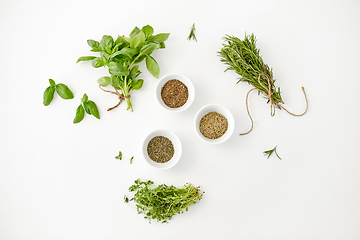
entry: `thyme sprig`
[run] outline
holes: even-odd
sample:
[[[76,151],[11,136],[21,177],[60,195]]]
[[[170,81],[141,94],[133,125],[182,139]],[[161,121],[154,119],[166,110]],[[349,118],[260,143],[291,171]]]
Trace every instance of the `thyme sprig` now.
[[[200,187],[195,187],[189,183],[180,188],[178,188],[173,185],[169,186],[162,184],[154,187],[154,182],[150,180],[144,181],[137,179],[134,185],[130,186],[129,191],[131,192],[135,192],[134,197],[130,199],[126,196],[124,196],[124,201],[127,202],[131,201],[135,202],[138,214],[145,214],[144,218],[149,220],[151,224],[151,220],[155,219],[159,222],[166,223],[175,215],[188,211],[189,206],[195,204],[202,199],[203,193],[200,189]]]
[[[191,28],[190,33],[187,39],[188,40],[195,40],[197,43],[197,39],[195,33],[196,29],[195,28],[195,23],[193,23],[192,28],[191,26],[190,30]]]

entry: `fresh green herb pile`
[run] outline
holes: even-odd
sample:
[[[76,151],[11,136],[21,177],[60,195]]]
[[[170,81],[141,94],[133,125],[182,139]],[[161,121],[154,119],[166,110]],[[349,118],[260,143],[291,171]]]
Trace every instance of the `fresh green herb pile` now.
[[[107,92],[117,95],[119,99],[119,103],[115,106],[107,110],[109,111],[119,106],[122,101],[126,99],[127,105],[127,109],[133,110],[129,92],[133,90],[139,90],[143,84],[143,79],[138,79],[138,77],[141,73],[139,70],[139,65],[137,65],[145,59],[147,68],[152,75],[156,78],[159,78],[160,69],[158,63],[151,55],[155,50],[166,47],[164,43],[168,38],[170,33],[162,33],[154,35],[153,36],[154,30],[151,26],[147,25],[140,29],[135,27],[130,34],[129,37],[119,36],[114,40],[112,36],[106,35],[103,36],[100,42],[93,40],[87,40],[88,45],[92,48],[91,52],[99,52],[101,56],[84,56],[79,58],[77,62],[86,61],[91,61],[93,68],[108,67],[110,76],[101,77],[98,81],[100,88]],[[102,88],[110,85],[113,87],[115,91],[109,91]]]
[[[200,187],[195,187],[189,183],[185,184],[181,189],[174,186],[169,186],[162,184],[156,187],[152,180],[144,181],[137,179],[134,184],[129,189],[130,192],[135,192],[134,197],[129,200],[125,195],[125,202],[134,201],[136,204],[137,210],[139,214],[145,214],[144,218],[149,220],[150,224],[152,219],[155,219],[163,223],[167,223],[174,215],[188,211],[188,207],[195,204],[202,199],[203,193],[200,189]]]
[[[275,116],[275,108],[283,109],[290,114],[296,116],[301,116],[307,112],[307,106],[305,112],[299,115],[291,113],[282,106],[283,102],[280,91],[280,88],[276,88],[272,70],[267,64],[266,65],[260,55],[260,51],[256,46],[256,38],[254,34],[250,35],[245,35],[244,41],[236,37],[227,35],[224,38],[225,42],[219,54],[221,58],[221,62],[225,63],[229,67],[224,71],[233,70],[241,76],[238,82],[245,82],[255,87],[248,92],[246,99],[247,110],[252,123],[252,127],[246,134],[252,130],[253,126],[253,122],[248,109],[248,96],[251,91],[256,90],[263,93],[271,106],[271,116]],[[302,88],[304,93],[307,105],[306,94],[304,88]]]

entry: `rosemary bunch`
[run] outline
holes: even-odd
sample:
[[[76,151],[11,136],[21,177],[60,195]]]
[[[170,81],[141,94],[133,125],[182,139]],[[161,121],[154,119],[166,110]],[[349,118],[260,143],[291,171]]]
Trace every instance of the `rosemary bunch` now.
[[[150,180],[146,181],[141,181],[137,179],[134,184],[129,189],[130,192],[135,192],[134,197],[129,200],[125,195],[125,202],[134,201],[136,204],[137,210],[139,214],[145,214],[144,218],[149,220],[149,224],[153,218],[163,223],[167,223],[167,221],[171,219],[173,215],[183,213],[184,211],[188,211],[188,206],[195,204],[202,199],[203,192],[201,192],[199,187],[195,187],[189,183],[185,184],[182,188],[178,188],[174,186],[168,186],[164,184],[159,185],[155,188],[153,181]]]
[[[246,82],[264,94],[268,101],[274,103],[278,108],[278,103],[283,103],[280,92],[280,88],[276,89],[275,84],[275,79],[273,79],[273,73],[267,64],[265,64],[256,46],[256,38],[253,33],[252,35],[245,35],[245,39],[241,40],[236,37],[226,35],[224,39],[227,42],[223,44],[223,47],[219,53],[222,58],[221,61],[228,65],[228,68],[224,71],[233,70],[241,76],[238,82]]]
[[[280,88],[276,88],[272,70],[267,64],[266,65],[260,55],[260,51],[256,46],[256,38],[253,34],[249,35],[245,35],[244,41],[236,37],[227,35],[224,38],[225,42],[220,52],[218,52],[221,58],[221,62],[225,63],[229,67],[224,71],[233,70],[240,75],[239,81],[236,83],[242,82],[246,82],[254,87],[247,93],[246,100],[247,111],[251,121],[252,125],[250,130],[242,135],[248,134],[253,129],[253,121],[250,114],[248,106],[248,96],[251,91],[256,90],[263,93],[270,104],[271,112],[271,116],[275,116],[275,108],[283,109],[288,113],[294,116],[302,116],[307,112],[308,104],[304,88],[302,88],[306,102],[306,110],[301,114],[293,114],[281,105],[284,103],[281,96]]]

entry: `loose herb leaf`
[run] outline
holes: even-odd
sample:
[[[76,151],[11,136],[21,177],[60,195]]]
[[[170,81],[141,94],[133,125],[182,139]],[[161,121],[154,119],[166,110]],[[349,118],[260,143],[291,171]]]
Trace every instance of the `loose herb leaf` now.
[[[129,202],[129,198],[125,195],[124,196],[124,202],[127,203]]]
[[[89,104],[90,110],[91,115],[92,115],[98,119],[100,119],[99,111],[98,110],[97,105],[92,101],[90,100],[87,102],[88,106]]]
[[[268,159],[275,151],[276,156],[281,160],[282,160],[277,153],[276,149],[277,147],[276,145],[274,148],[270,150],[264,151],[265,157],[266,155]]]
[[[132,160],[133,162],[134,157],[131,157],[130,160],[130,164],[132,164]]]
[[[157,186],[153,186],[154,182],[150,180],[146,181],[141,181],[138,179],[135,180],[135,184],[129,187],[129,192],[135,192],[133,198],[129,200],[134,202],[136,204],[137,212],[145,214],[144,218],[149,220],[149,224],[153,218],[163,223],[167,223],[174,215],[188,211],[189,206],[196,204],[200,200],[201,200],[204,192],[200,191],[200,187],[195,187],[189,183],[180,188],[178,188],[172,185],[168,186],[164,184]],[[125,197],[125,203],[127,198]]]
[[[74,97],[73,93],[72,92],[65,84],[60,83],[56,85],[56,91],[61,98],[66,99],[73,99]]]
[[[46,107],[47,106],[50,104],[54,97],[55,87],[56,86],[49,86],[49,88],[48,86],[44,92],[43,97],[43,103]]]
[[[76,112],[75,119],[74,117],[73,123],[75,124],[80,122],[84,119],[84,115],[85,113],[84,108],[82,104],[80,104],[77,109]]]
[[[118,156],[115,157],[115,159],[123,160],[122,159],[122,152],[120,150]]]
[[[195,34],[196,29],[195,28],[195,23],[194,23],[191,28],[190,34],[189,35],[187,39],[188,40],[195,40],[197,43],[197,40]]]

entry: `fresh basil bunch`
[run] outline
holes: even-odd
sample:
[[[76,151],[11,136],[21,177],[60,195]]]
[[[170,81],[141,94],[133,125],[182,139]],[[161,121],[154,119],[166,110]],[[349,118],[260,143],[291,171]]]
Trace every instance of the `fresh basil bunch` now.
[[[93,40],[87,40],[88,45],[92,48],[91,51],[100,53],[100,57],[92,56],[84,56],[79,58],[77,62],[86,61],[91,61],[93,68],[107,67],[110,75],[99,78],[97,81],[100,86],[100,88],[107,92],[118,95],[120,102],[114,107],[107,109],[111,110],[118,106],[125,99],[127,103],[127,109],[133,110],[129,94],[131,90],[139,90],[143,84],[143,79],[138,79],[138,77],[141,73],[137,64],[141,62],[145,59],[147,68],[152,75],[156,78],[159,78],[160,69],[158,63],[151,55],[155,50],[166,47],[164,43],[168,38],[170,33],[162,33],[154,35],[153,36],[154,30],[151,26],[147,25],[140,29],[136,26],[131,32],[129,37],[119,36],[114,40],[112,36],[106,35],[103,36],[100,42]],[[102,88],[110,85],[116,90],[114,91],[107,91]],[[120,94],[118,90],[122,92]]]

